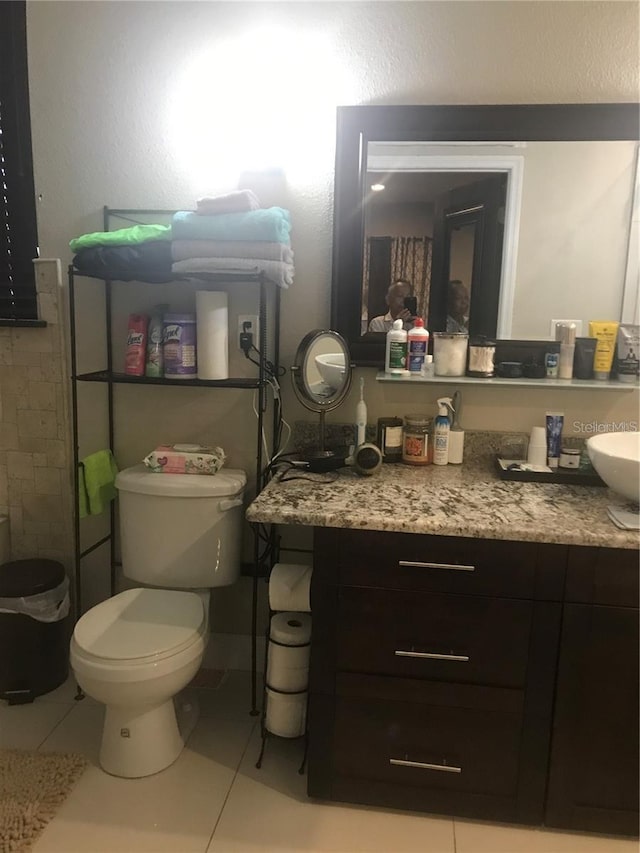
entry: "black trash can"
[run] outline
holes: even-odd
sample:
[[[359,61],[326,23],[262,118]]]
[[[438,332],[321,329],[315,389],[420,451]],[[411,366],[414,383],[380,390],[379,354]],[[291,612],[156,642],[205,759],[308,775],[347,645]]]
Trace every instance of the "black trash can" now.
[[[36,697],[54,689],[64,682],[68,674],[69,646],[69,604],[68,583],[63,565],[55,561],[46,559],[26,559],[8,562],[0,566],[0,698],[12,704],[32,703]]]

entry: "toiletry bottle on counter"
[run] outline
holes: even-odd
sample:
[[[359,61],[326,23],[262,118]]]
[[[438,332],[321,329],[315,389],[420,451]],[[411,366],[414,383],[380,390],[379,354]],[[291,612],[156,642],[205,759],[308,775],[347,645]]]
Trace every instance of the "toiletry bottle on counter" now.
[[[450,428],[449,413],[452,409],[451,398],[441,398],[437,400],[438,408],[438,414],[434,422],[434,446],[433,463],[436,465],[448,465]]]
[[[356,407],[356,431],[356,447],[358,447],[366,442],[367,407],[364,398],[364,377],[360,377],[360,398]]]
[[[422,374],[422,369],[427,351],[429,337],[429,333],[424,327],[424,322],[422,318],[416,317],[413,328],[408,331],[407,339],[408,345],[408,369],[411,377],[420,377]]]
[[[148,316],[141,314],[130,314],[128,322],[127,344],[125,360],[125,373],[129,375],[139,376],[143,376],[145,371],[146,344],[147,338],[147,331],[149,319]]]
[[[385,370],[387,373],[399,375],[406,375],[408,372],[406,368],[407,362],[407,332],[403,329],[403,320],[397,319],[393,323],[393,327],[388,331],[386,339],[386,347]]]
[[[448,460],[448,464],[462,464],[463,460],[464,444],[464,431],[460,424],[461,396],[460,392],[456,391],[453,396],[452,403],[453,418],[450,429],[449,437]]]

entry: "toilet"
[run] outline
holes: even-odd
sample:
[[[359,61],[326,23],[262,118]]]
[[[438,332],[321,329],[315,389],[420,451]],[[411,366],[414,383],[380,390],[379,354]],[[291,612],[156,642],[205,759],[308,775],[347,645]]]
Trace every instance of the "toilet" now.
[[[70,663],[78,684],[87,695],[107,706],[100,752],[101,767],[112,775],[130,778],[147,776],[165,769],[176,760],[185,744],[177,720],[174,699],[200,669],[209,637],[209,600],[211,588],[233,584],[240,576],[243,493],[247,482],[244,470],[224,469],[215,475],[171,475],[152,473],[142,465],[121,471],[117,476],[123,576],[146,586],[126,590],[92,608],[77,621],[70,644]]]

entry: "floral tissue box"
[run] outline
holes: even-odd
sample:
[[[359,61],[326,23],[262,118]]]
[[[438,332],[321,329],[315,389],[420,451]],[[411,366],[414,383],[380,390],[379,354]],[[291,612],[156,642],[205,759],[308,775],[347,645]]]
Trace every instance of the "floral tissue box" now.
[[[194,474],[215,475],[222,467],[226,458],[223,449],[219,447],[210,447],[188,444],[178,444],[171,446],[160,446],[143,459],[145,466],[155,473],[174,474]]]

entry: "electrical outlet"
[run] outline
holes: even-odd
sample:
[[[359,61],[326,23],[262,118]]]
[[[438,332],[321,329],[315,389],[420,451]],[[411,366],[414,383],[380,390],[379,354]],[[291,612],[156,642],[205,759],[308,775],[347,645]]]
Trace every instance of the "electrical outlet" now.
[[[242,349],[240,342],[240,337],[242,333],[247,332],[252,334],[253,338],[253,345],[257,350],[259,348],[258,321],[259,319],[257,315],[238,315],[238,322],[237,345],[239,349]]]
[[[552,319],[550,322],[550,336],[551,340],[556,340],[556,324],[560,323],[565,324],[569,324],[573,323],[576,327],[576,337],[582,337],[582,320],[572,319]]]

